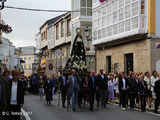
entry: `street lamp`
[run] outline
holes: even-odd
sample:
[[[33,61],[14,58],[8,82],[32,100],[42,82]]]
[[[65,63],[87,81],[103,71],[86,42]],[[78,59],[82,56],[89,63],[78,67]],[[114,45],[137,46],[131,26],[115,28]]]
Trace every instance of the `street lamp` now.
[[[0,0],[0,9],[1,11],[4,7],[4,2],[6,2],[6,0]]]
[[[90,32],[88,27],[85,28],[85,34],[87,42],[88,41],[92,41],[92,37],[90,40],[89,37],[89,32]]]

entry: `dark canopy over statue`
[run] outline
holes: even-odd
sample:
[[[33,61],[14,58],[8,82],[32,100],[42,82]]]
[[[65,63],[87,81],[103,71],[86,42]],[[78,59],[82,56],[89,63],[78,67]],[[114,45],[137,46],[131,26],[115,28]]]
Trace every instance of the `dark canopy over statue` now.
[[[77,29],[77,34],[75,39],[73,45],[70,57],[69,56],[68,63],[67,61],[65,68],[63,68],[69,72],[70,71],[72,70],[70,69],[74,69],[80,73],[87,73],[86,58],[85,54],[85,50],[83,41],[80,31],[81,33],[80,29]]]

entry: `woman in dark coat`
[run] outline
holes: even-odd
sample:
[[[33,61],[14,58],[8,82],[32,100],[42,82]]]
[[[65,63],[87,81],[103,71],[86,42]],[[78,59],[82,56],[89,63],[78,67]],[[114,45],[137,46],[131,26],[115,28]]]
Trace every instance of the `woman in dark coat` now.
[[[145,112],[146,108],[146,102],[147,88],[147,83],[148,82],[144,81],[144,75],[141,75],[141,80],[138,85],[138,94],[140,95],[141,105],[141,111],[144,112]]]
[[[4,118],[7,120],[20,120],[21,107],[22,109],[24,102],[24,90],[23,83],[20,79],[19,81],[19,77],[18,77],[20,74],[18,70],[14,69],[13,71],[12,69],[12,73],[13,79],[9,81],[9,85],[10,91],[9,98],[7,106],[7,112],[10,114]],[[19,113],[19,115],[15,115],[10,113]]]
[[[136,92],[137,84],[133,74],[130,75],[129,84],[130,98],[130,108],[133,109],[134,109],[135,99]]]
[[[46,97],[47,105],[51,105],[52,98],[52,94],[53,84],[51,80],[49,74],[47,77],[46,83],[45,81],[44,87],[46,95]]]

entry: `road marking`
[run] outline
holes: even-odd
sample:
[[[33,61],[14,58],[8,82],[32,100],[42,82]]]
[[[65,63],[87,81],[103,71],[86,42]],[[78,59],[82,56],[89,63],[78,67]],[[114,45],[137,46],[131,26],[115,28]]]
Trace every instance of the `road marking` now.
[[[28,114],[27,116],[25,111],[24,110],[24,109],[21,108],[21,110],[23,114],[26,119],[27,120],[31,120],[31,119]]]
[[[160,116],[160,114],[154,114],[156,113],[146,111],[146,113],[158,116]],[[116,106],[120,106],[118,104],[112,103],[108,103]],[[133,109],[138,111],[138,109],[136,108]]]

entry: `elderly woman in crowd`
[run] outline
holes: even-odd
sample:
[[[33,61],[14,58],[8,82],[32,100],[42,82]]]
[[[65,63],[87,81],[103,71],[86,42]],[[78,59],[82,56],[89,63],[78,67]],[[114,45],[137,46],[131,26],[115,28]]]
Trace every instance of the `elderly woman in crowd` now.
[[[138,94],[140,95],[141,105],[141,111],[144,112],[145,112],[146,108],[146,102],[147,88],[147,83],[148,82],[144,81],[144,75],[141,75],[141,79],[138,85]]]
[[[52,95],[53,84],[49,75],[48,74],[47,79],[45,82],[44,87],[46,95],[46,99],[47,105],[51,105]]]
[[[118,100],[119,98],[119,92],[118,85],[120,76],[121,78],[121,74],[122,73],[118,72],[116,77],[114,79],[114,85],[115,95],[115,99]]]
[[[114,75],[110,76],[110,81],[108,83],[109,97],[109,99],[113,101],[114,99],[114,81],[113,83],[114,76],[112,76]]]

